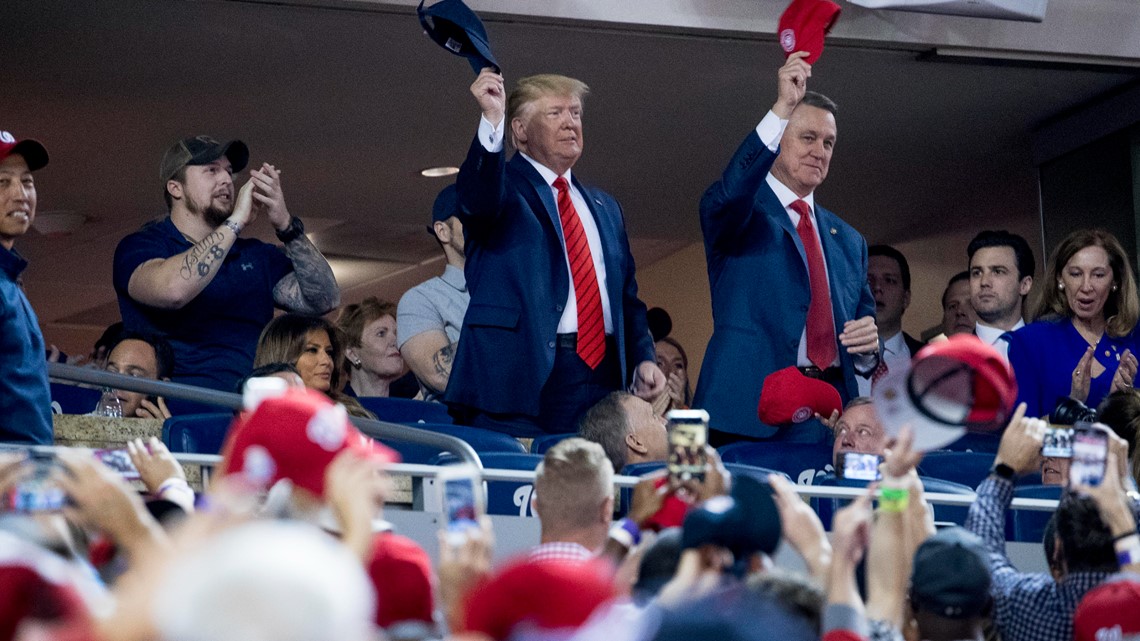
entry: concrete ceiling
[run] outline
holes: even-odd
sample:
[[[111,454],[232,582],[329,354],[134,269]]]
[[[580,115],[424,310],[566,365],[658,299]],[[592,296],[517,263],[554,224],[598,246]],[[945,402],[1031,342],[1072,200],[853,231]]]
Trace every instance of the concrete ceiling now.
[[[62,237],[29,236],[16,245],[32,262],[25,284],[50,341],[74,331],[87,335],[118,319],[111,282],[111,259],[118,239],[164,212],[156,166],[164,149],[177,138],[200,133],[245,139],[255,162],[268,161],[283,169],[287,203],[334,262],[349,302],[373,294],[391,298],[442,268],[437,247],[423,230],[434,195],[447,181],[420,177],[422,167],[460,164],[477,123],[478,111],[467,89],[473,77],[465,61],[447,54],[424,37],[410,7],[363,4],[305,6],[214,0],[8,0],[5,4],[6,35],[0,42],[0,128],[45,141],[53,161],[37,178],[41,211],[78,211],[93,219],[76,234]],[[832,46],[815,68],[810,86],[840,103],[838,150],[819,201],[841,213],[873,242],[902,242],[1000,222],[1023,227],[1038,216],[1036,173],[1031,161],[1032,130],[1048,119],[1136,79],[1130,73],[917,61],[917,50],[849,45]],[[646,265],[700,239],[696,203],[737,146],[774,100],[774,75],[782,56],[771,38],[635,31],[576,24],[541,24],[491,17],[485,23],[508,79],[549,70],[579,77],[591,85],[586,114],[587,151],[575,172],[614,194],[623,205],[640,264]]]

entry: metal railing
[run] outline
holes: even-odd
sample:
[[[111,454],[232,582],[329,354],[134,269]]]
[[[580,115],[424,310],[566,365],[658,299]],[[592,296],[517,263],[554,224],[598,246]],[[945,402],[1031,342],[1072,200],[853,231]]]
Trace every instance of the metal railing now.
[[[58,382],[93,385],[213,405],[232,410],[242,410],[242,399],[239,394],[218,391],[179,383],[134,377],[106,371],[58,363],[48,363],[49,378]],[[355,417],[350,417],[352,423],[365,434],[373,438],[412,443],[435,447],[454,454],[465,461],[481,469],[482,463],[478,453],[465,441],[453,436],[416,428],[408,425]]]

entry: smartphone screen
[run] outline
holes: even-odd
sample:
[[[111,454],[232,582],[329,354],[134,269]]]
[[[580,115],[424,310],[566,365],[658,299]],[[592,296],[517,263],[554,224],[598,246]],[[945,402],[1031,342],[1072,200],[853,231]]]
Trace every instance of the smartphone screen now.
[[[1081,484],[1092,486],[1098,486],[1104,479],[1107,457],[1108,445],[1108,437],[1106,432],[1099,428],[1090,426],[1079,426],[1074,430],[1072,444],[1072,458],[1068,478],[1070,487]]]
[[[840,452],[839,470],[840,478],[864,481],[878,481],[881,477],[880,472],[881,456],[875,454],[855,452]]]
[[[27,513],[36,512],[58,512],[64,507],[66,497],[63,491],[52,478],[53,472],[58,466],[52,453],[37,452],[32,450],[26,463],[34,468],[29,476],[14,486],[9,492],[8,505],[13,512]]]
[[[670,476],[681,481],[695,480],[700,481],[704,480],[708,465],[705,449],[708,437],[708,413],[702,410],[673,410],[667,413],[670,452],[667,461],[667,468]]]
[[[1044,435],[1041,452],[1043,456],[1057,458],[1071,458],[1073,455],[1073,445],[1074,429],[1066,427],[1057,427],[1055,428],[1049,428]]]
[[[476,471],[472,469],[448,473],[441,473],[438,479],[442,494],[442,504],[445,518],[443,524],[448,542],[453,545],[461,545],[473,530],[478,531],[480,527],[479,520],[483,513],[482,484]]]
[[[106,466],[119,474],[125,479],[130,480],[135,480],[140,478],[140,474],[131,460],[127,450],[123,449],[101,449],[94,450],[93,454]]]

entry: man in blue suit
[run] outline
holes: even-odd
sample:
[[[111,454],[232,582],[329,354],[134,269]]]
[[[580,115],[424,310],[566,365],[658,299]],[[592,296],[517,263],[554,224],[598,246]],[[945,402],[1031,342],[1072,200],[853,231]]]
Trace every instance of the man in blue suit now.
[[[867,284],[867,245],[861,235],[831,212],[815,204],[813,191],[825,180],[836,139],[835,103],[805,89],[812,70],[800,52],[791,55],[778,74],[778,100],[733,156],[721,179],[708,188],[700,207],[712,296],[714,328],[701,370],[694,405],[710,412],[713,444],[757,438],[816,442],[826,440],[829,431],[817,420],[786,427],[765,425],[757,419],[757,404],[765,377],[777,370],[796,365],[806,375],[832,383],[846,402],[857,395],[856,374],[871,376],[879,362],[874,300]]]
[[[634,266],[619,204],[605,192],[583,186],[570,171],[583,151],[582,100],[588,89],[583,82],[562,76],[544,74],[521,79],[508,100],[501,75],[485,68],[470,88],[482,111],[480,127],[457,179],[459,214],[466,236],[466,277],[471,296],[445,398],[459,421],[520,436],[573,432],[580,415],[609,392],[628,387],[641,398],[652,399],[664,392],[665,377],[655,364],[654,345],[646,324],[645,305],[638,299]],[[507,128],[518,151],[508,163],[504,149],[504,133]]]

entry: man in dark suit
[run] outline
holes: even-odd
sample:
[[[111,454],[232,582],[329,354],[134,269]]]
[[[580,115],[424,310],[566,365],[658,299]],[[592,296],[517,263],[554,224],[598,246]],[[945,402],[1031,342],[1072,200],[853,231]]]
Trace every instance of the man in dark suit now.
[[[655,362],[654,345],[646,323],[646,306],[638,299],[634,266],[619,204],[605,192],[583,186],[570,171],[583,151],[582,100],[588,89],[584,83],[560,75],[523,77],[507,99],[502,76],[485,68],[470,88],[484,115],[457,180],[460,219],[466,232],[466,277],[471,296],[445,398],[460,421],[521,436],[573,432],[580,415],[608,393],[628,387],[638,396],[652,400],[664,391],[665,379]],[[518,151],[508,163],[504,149],[505,129]]]
[[[873,299],[867,283],[867,247],[861,235],[835,215],[814,203],[814,190],[825,180],[836,139],[835,104],[823,96],[805,91],[811,68],[804,60],[805,52],[792,54],[778,73],[778,101],[736,152],[721,178],[706,191],[700,208],[712,294],[714,329],[701,370],[694,406],[709,410],[714,445],[749,438],[818,442],[828,439],[829,431],[819,420],[783,428],[761,424],[755,412],[765,377],[776,370],[796,365],[807,375],[832,383],[845,401],[858,396],[857,373],[869,377],[878,363],[878,340]]]
[[[859,396],[870,396],[873,381],[895,368],[905,368],[924,343],[902,331],[902,318],[911,301],[911,275],[907,259],[899,250],[887,245],[873,245],[868,248],[868,263],[867,278],[875,303],[877,328],[882,350],[881,356],[882,362],[871,378],[858,377]]]

